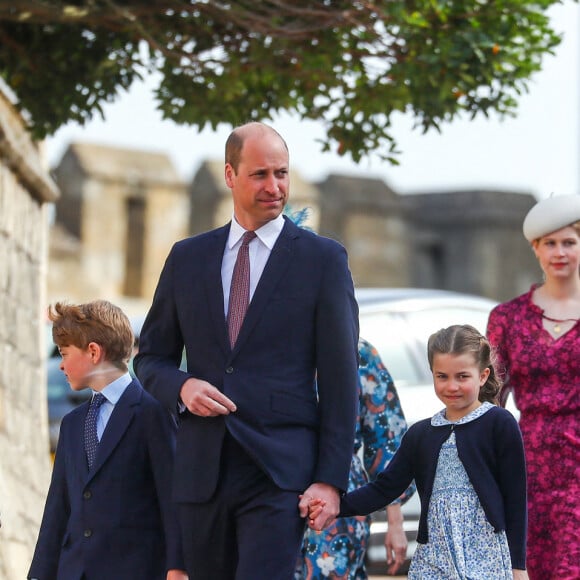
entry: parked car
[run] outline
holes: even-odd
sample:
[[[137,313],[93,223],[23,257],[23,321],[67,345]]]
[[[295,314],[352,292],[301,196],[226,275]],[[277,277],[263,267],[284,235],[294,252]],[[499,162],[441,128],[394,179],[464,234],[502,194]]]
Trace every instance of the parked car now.
[[[360,335],[375,346],[393,378],[407,422],[411,425],[417,421],[431,416],[443,408],[443,404],[436,397],[427,358],[427,340],[433,332],[453,324],[470,324],[485,334],[489,312],[497,303],[489,299],[450,291],[411,288],[389,289],[368,289],[358,289],[356,293],[360,309]],[[371,535],[367,552],[367,568],[371,574],[386,573],[386,554],[384,546],[384,535],[387,528],[385,510],[372,514]],[[407,566],[415,550],[420,512],[419,494],[415,494],[403,507],[404,527],[409,543]]]

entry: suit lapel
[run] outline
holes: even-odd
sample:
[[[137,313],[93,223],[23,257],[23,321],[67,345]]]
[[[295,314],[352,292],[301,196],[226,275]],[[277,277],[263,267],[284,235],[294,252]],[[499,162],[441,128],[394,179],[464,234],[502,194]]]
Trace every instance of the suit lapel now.
[[[285,224],[273,248],[257,286],[241,328],[240,333],[232,354],[236,352],[249,335],[261,316],[264,309],[281,278],[287,269],[292,257],[292,248],[293,244],[300,234],[300,229],[285,217]]]
[[[134,381],[128,385],[128,386],[115,406],[112,414],[108,422],[98,447],[94,465],[89,474],[91,477],[98,471],[118,444],[123,435],[131,423],[136,410],[136,406],[140,404],[142,395],[142,388]]]
[[[212,328],[216,329],[217,336],[221,347],[225,353],[229,352],[230,348],[227,326],[224,310],[224,298],[221,271],[223,256],[230,229],[230,224],[227,225],[214,231],[212,236],[209,238],[210,243],[206,251],[207,259],[207,272],[204,278],[205,286],[206,298],[212,322]]]
[[[71,447],[71,451],[75,465],[82,466],[79,472],[85,475],[88,474],[88,464],[84,446],[84,429],[86,417],[91,402],[87,401],[77,408],[73,414],[71,414],[71,430],[74,436],[69,438]]]

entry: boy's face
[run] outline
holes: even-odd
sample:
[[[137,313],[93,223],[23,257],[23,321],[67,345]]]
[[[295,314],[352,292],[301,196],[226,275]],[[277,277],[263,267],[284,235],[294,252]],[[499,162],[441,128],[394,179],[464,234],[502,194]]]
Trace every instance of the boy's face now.
[[[82,349],[75,346],[64,346],[59,348],[62,359],[61,360],[60,368],[64,373],[71,389],[78,391],[90,386],[93,381],[96,370],[90,349]]]

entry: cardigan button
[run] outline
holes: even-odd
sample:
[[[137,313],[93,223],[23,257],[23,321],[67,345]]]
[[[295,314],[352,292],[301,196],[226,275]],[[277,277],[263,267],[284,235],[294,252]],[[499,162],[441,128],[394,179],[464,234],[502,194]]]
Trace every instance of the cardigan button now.
[[[234,368],[230,366],[231,367],[226,368],[226,373],[228,374],[232,374],[234,372]]]

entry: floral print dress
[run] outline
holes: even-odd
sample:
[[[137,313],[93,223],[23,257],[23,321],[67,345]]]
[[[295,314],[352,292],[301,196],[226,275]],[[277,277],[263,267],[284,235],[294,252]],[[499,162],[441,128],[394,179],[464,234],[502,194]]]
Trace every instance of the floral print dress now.
[[[409,580],[513,580],[509,548],[505,531],[496,532],[488,520],[457,452],[455,434],[453,430],[440,450],[428,512],[428,543],[418,545],[408,576]],[[482,405],[455,423],[459,425],[475,420],[494,407],[490,402]],[[430,422],[434,427],[453,424],[446,419],[444,410],[434,416]]]
[[[521,415],[519,421],[525,448],[528,477],[528,523],[527,566],[530,580],[578,580],[580,576],[580,322],[556,339],[543,328],[542,311],[532,300],[534,285],[529,292],[496,307],[490,315],[487,332],[489,340],[496,348],[500,373],[505,375],[507,389],[511,390]]]
[[[360,406],[355,435],[354,452],[350,470],[348,492],[362,486],[384,469],[398,448],[407,426],[397,393],[392,378],[374,347],[362,339],[359,342],[359,396]],[[307,527],[295,574],[295,580],[364,580],[368,578],[364,564],[364,560],[370,529],[370,516],[337,518],[333,524],[321,532],[315,532]],[[416,489],[413,483],[396,501],[403,503],[409,499]],[[363,452],[364,466],[360,456],[361,447]]]

